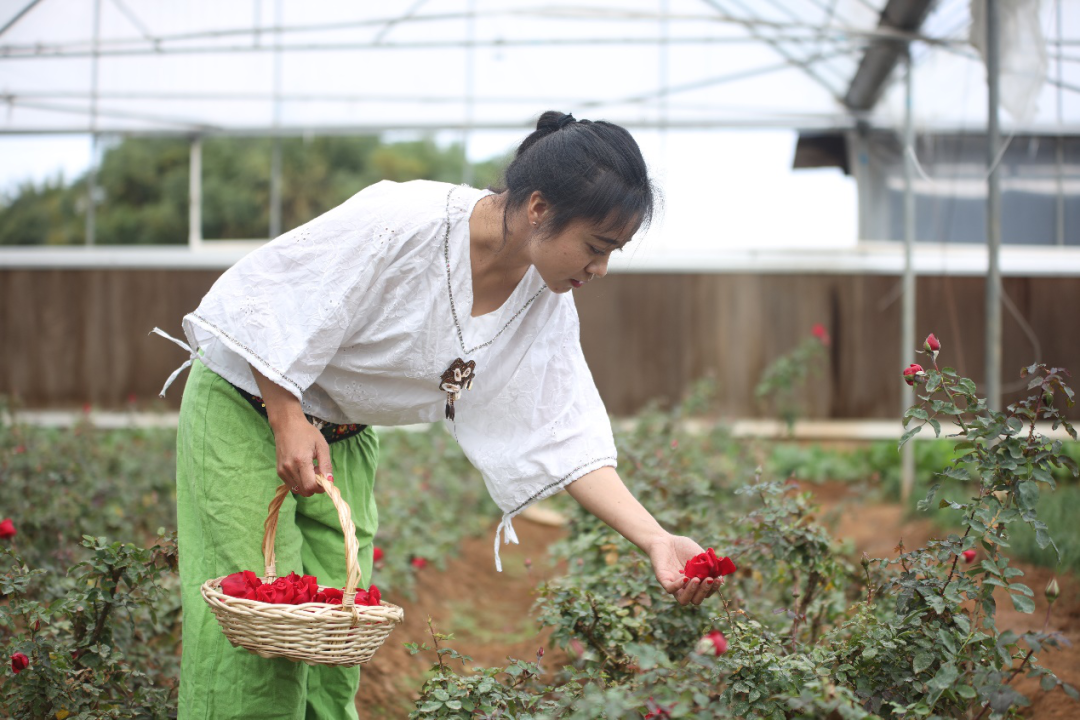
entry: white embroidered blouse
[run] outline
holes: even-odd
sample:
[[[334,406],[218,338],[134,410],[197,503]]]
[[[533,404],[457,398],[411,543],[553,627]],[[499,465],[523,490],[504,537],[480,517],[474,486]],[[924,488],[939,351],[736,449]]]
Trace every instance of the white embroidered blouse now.
[[[572,297],[547,291],[535,268],[530,268],[502,308],[473,318],[469,220],[474,206],[488,191],[427,181],[399,183],[384,181],[361,191],[343,204],[250,253],[222,275],[182,325],[195,357],[233,384],[253,394],[260,393],[248,363],[299,399],[306,413],[330,422],[393,426],[442,420],[448,394],[439,388],[441,376],[456,358],[476,361],[475,385],[459,397],[452,429],[467,457],[481,473],[491,496],[504,514],[495,538],[497,568],[500,530],[506,542],[518,542],[510,519],[534,501],[549,496],[592,470],[616,464],[616,453],[609,420],[581,351],[578,318]],[[451,310],[451,293],[461,331],[460,339]],[[495,341],[467,356],[465,352],[496,337]]]

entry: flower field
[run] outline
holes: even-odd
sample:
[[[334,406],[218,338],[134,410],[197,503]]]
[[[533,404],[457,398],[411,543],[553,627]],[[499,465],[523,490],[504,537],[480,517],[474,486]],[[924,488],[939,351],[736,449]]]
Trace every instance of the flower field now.
[[[452,440],[443,431],[382,433],[383,462],[377,482],[381,525],[375,578],[384,598],[406,607],[406,620],[361,675],[360,717],[755,718],[1074,717],[1080,662],[1066,643],[1080,639],[1077,570],[1075,444],[1046,440],[1030,421],[1049,421],[1072,399],[1065,374],[1039,365],[1028,369],[1032,398],[1002,414],[986,410],[969,381],[931,362],[916,375],[906,427],[963,436],[918,443],[921,511],[895,503],[897,443],[841,452],[798,445],[734,439],[721,423],[704,435],[687,435],[680,420],[707,411],[708,393],[701,392],[673,411],[644,413],[618,438],[621,476],[664,526],[694,538],[737,564],[719,596],[700,608],[676,606],[657,585],[645,557],[563,496],[548,502],[570,520],[564,529],[518,523],[523,545],[504,549],[505,573],[494,574],[490,540],[497,511]],[[85,424],[70,430],[30,428],[5,421],[0,439],[0,484],[4,490],[0,529],[0,645],[11,664],[0,690],[0,715],[20,718],[175,717],[179,624],[172,468],[174,433],[164,430],[104,431]]]

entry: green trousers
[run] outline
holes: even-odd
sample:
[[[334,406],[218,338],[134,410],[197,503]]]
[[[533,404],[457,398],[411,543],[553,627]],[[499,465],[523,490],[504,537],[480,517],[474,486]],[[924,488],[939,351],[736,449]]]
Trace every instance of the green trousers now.
[[[233,718],[258,718],[262,720],[324,720],[358,717],[355,705],[360,669],[305,664],[284,659],[266,659],[230,645],[199,592],[203,581],[248,569],[262,577],[265,567],[261,546],[267,509],[278,485],[275,442],[267,421],[224,380],[195,360],[182,399],[177,444],[177,492],[179,563],[183,608],[181,681],[179,695],[179,720],[225,720]],[[343,532],[331,499],[322,493],[306,498],[290,494],[280,511],[276,540],[276,562],[279,576],[294,572],[316,576],[321,585],[343,587],[346,579]],[[378,457],[378,440],[371,429],[330,446],[334,482],[350,507],[360,548],[359,561],[365,588],[371,581],[373,538],[377,528],[377,512],[373,495],[374,475]]]

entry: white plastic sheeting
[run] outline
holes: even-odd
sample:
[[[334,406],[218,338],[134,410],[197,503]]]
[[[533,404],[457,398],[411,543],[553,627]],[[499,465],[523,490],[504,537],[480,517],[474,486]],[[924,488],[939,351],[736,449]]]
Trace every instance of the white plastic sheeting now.
[[[280,0],[152,2],[134,0],[8,0],[0,6],[0,132],[298,133],[421,128],[522,128],[542,109],[559,108],[642,128],[765,127],[801,128],[849,126],[853,121],[840,102],[868,42],[876,38],[882,0],[591,0],[584,3],[517,0],[414,0],[408,3]],[[977,102],[984,79],[978,55],[969,45],[969,0],[940,0],[923,28],[927,42],[917,43],[917,121],[922,126],[981,125],[986,111]],[[1042,48],[1042,69],[1018,68],[1019,85],[1031,89],[1033,76],[1046,74],[1046,47],[1031,39],[1041,30],[1049,43],[1056,39],[1058,2],[1066,40],[1080,37],[1080,2],[1013,0],[1005,16],[1006,36],[1021,38],[1014,46]],[[1062,87],[1080,88],[1080,64],[1065,62],[1062,85],[1044,86],[1037,99],[1039,113],[1016,116],[1026,125],[1048,128],[1057,125],[1053,95]],[[871,119],[878,125],[896,126],[896,90]],[[1078,92],[1065,90],[1063,123],[1080,124]],[[1077,52],[1068,45],[1053,48],[1053,55]]]
[[[1001,105],[1020,123],[1027,124],[1036,116],[1036,100],[1046,81],[1048,69],[1047,49],[1040,22],[1040,0],[997,0],[1001,3],[1000,72]],[[970,40],[985,62],[987,57],[986,38],[986,0],[972,0]]]

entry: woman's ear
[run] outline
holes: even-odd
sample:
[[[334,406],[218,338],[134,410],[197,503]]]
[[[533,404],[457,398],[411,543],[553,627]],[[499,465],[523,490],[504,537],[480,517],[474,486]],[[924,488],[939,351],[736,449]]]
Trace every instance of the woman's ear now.
[[[538,226],[542,224],[545,214],[550,210],[550,205],[539,190],[535,190],[530,196],[526,204],[526,214],[527,220],[530,226]]]

